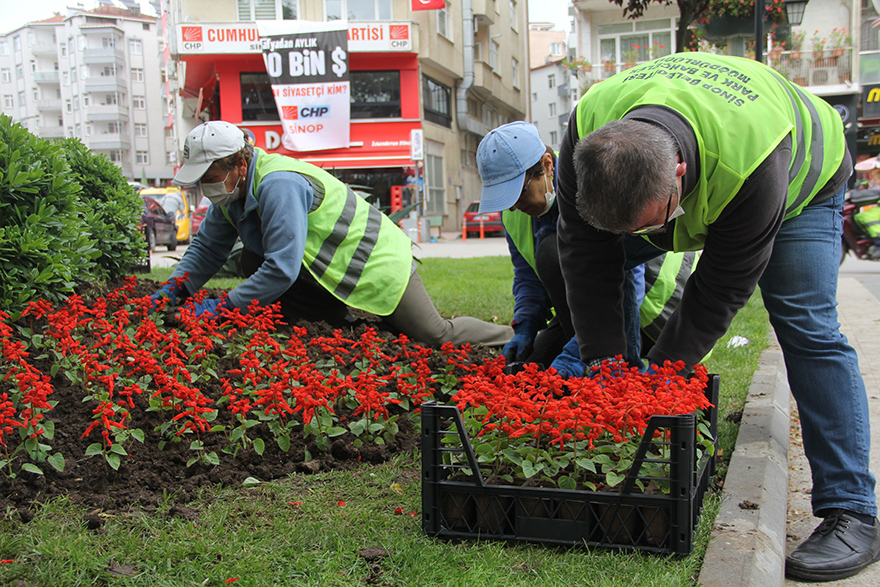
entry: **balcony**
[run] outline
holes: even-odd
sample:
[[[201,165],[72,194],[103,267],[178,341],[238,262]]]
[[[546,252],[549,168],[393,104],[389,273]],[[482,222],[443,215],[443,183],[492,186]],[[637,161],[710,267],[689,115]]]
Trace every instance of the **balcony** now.
[[[34,77],[34,81],[37,83],[59,83],[59,71],[37,71],[33,73]]]
[[[58,99],[47,99],[39,100],[35,103],[39,111],[56,111],[62,109],[62,101],[59,97]]]
[[[130,149],[130,141],[128,136],[120,133],[105,133],[101,134],[93,134],[88,140],[88,148],[96,150],[113,150]]]
[[[853,60],[852,48],[815,52],[792,52],[772,53],[768,55],[768,64],[795,84],[807,87],[818,87],[839,85],[851,83],[853,77],[852,64]]]
[[[120,76],[96,76],[86,78],[85,83],[86,91],[91,92],[114,92],[119,91],[126,92],[127,88],[124,77]]]
[[[59,125],[48,125],[46,126],[41,126],[39,130],[36,131],[38,135],[44,138],[64,138],[64,128]]]
[[[37,55],[57,55],[57,49],[55,44],[35,44],[31,46],[31,50],[32,54]]]
[[[127,122],[129,118],[129,107],[122,104],[92,104],[87,109],[87,119],[94,122],[105,121],[122,121]]]
[[[495,10],[495,3],[491,0],[472,0],[472,10],[477,26],[489,26],[494,24],[496,15]]]
[[[125,64],[125,58],[124,52],[117,48],[109,47],[107,48],[85,49],[83,52],[83,62],[86,64]]]

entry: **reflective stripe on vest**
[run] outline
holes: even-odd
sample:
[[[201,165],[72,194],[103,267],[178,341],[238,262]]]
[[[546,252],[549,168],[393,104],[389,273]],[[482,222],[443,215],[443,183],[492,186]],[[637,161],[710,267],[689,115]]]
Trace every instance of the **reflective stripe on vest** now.
[[[694,270],[696,263],[696,253],[692,252],[685,253],[669,253],[645,263],[645,297],[640,309],[640,325],[644,333],[652,340],[656,341],[660,333],[681,300],[686,282]]]
[[[783,79],[772,69],[751,60],[709,54],[683,53],[660,58],[632,68],[592,86],[577,106],[578,134],[583,137],[610,121],[621,119],[637,107],[649,105],[668,107],[683,116],[694,131],[698,143],[700,172],[698,185],[681,199],[685,214],[674,224],[673,249],[677,251],[695,251],[703,248],[708,231],[751,174],[789,134],[793,139],[786,212],[786,219],[797,215],[835,174],[845,155],[845,143],[839,114],[827,103]]]

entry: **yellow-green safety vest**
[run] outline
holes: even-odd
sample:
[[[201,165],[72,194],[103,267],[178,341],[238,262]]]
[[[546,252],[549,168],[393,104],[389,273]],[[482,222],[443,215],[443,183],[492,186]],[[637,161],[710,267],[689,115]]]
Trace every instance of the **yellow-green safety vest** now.
[[[269,154],[257,147],[256,162],[252,192],[256,199],[260,182],[267,174],[277,171],[291,171],[307,177],[323,187],[323,195],[317,206],[313,205],[308,214],[308,225],[303,264],[319,283],[337,298],[349,306],[381,316],[390,315],[397,307],[409,282],[412,270],[411,240],[388,217],[327,172],[313,165],[279,154]],[[229,219],[228,211],[222,206],[223,214]]]
[[[684,117],[695,132],[700,154],[700,179],[694,190],[682,198],[681,205],[686,213],[675,222],[672,248],[676,251],[695,251],[703,248],[708,230],[750,175],[788,134],[792,136],[793,150],[790,169],[786,219],[797,215],[825,185],[838,169],[845,155],[845,144],[840,115],[825,101],[802,90],[765,65],[747,59],[698,53],[679,53],[657,59],[624,71],[592,87],[578,102],[578,135],[583,137],[608,122],[620,119],[638,106],[657,105],[669,107]]]

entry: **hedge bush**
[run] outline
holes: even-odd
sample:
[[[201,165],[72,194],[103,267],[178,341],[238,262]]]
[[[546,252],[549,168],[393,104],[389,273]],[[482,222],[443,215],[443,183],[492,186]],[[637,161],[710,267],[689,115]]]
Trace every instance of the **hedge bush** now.
[[[0,115],[0,310],[13,314],[20,312],[29,301],[42,297],[52,301],[60,300],[73,291],[77,283],[117,277],[128,273],[133,262],[143,250],[138,221],[143,207],[139,197],[127,185],[119,170],[104,157],[93,155],[75,139],[55,142],[34,136],[6,115]]]

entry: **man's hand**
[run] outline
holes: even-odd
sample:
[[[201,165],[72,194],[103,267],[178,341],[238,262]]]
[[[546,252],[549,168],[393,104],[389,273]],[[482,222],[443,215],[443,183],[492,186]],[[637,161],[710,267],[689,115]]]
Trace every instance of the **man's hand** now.
[[[533,323],[529,322],[515,323],[513,327],[515,333],[511,340],[503,347],[502,351],[507,363],[526,360],[532,351],[534,342],[538,329]]]
[[[197,317],[204,315],[208,318],[216,318],[220,317],[221,310],[225,308],[230,308],[230,306],[225,299],[210,298],[194,305],[194,315]]]

